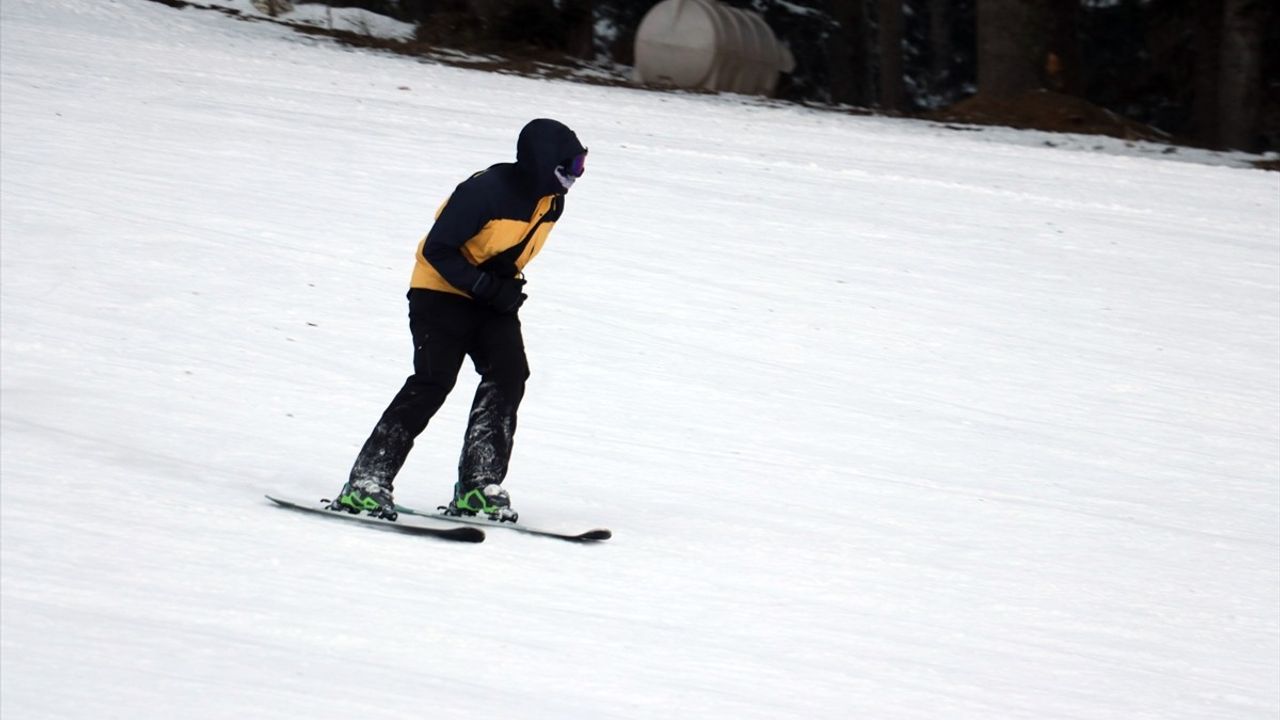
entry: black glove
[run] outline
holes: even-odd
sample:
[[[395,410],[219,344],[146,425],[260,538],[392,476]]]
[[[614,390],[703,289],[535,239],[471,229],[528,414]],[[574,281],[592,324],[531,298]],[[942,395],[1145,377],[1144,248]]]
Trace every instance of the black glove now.
[[[500,277],[486,272],[472,289],[472,294],[478,299],[484,302],[494,309],[505,314],[514,314],[528,297],[521,291],[526,282],[525,279]]]

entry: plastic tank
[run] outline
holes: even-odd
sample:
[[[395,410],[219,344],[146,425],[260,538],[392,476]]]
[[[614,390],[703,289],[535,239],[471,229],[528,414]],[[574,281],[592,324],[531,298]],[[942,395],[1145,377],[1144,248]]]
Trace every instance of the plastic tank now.
[[[640,83],[750,94],[772,95],[776,87],[779,73],[794,70],[794,59],[788,48],[780,43],[758,13],[729,7],[715,0],[663,0],[648,12],[637,29],[635,49],[635,79]]]

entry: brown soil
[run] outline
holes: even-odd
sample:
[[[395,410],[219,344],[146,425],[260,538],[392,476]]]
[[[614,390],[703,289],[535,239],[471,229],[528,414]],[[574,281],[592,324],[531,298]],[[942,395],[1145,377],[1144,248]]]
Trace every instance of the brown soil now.
[[[1157,129],[1123,117],[1079,98],[1045,90],[1038,90],[1007,98],[998,98],[976,95],[946,108],[923,115],[927,119],[944,122],[1001,126],[1057,132],[1104,135],[1129,140],[1141,140],[1157,142],[1171,142],[1171,136]]]
[[[1173,145],[1191,145],[1155,128],[1124,117],[1079,98],[1046,90],[1038,90],[1007,98],[998,98],[976,95],[946,108],[921,115],[922,118],[939,122],[973,125],[993,125],[1053,132],[1101,135],[1133,141],[1146,141],[1169,144],[1168,152],[1175,152]],[[1262,160],[1251,163],[1258,169],[1280,171],[1280,160]]]

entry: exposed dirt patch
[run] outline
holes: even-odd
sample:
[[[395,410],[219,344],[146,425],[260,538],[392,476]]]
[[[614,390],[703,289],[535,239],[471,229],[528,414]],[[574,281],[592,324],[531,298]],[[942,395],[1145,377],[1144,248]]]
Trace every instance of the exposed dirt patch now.
[[[1146,141],[1171,145],[1167,152],[1176,152],[1174,145],[1192,145],[1158,129],[1124,117],[1080,98],[1045,90],[1040,90],[1005,98],[994,98],[976,95],[946,108],[922,115],[926,119],[939,122],[972,125],[990,125],[1055,132],[1110,136],[1131,141]],[[1254,161],[1255,168],[1280,172],[1280,160]]]
[[[1057,132],[1104,135],[1129,140],[1139,140],[1157,142],[1171,142],[1174,138],[1160,130],[1123,117],[1079,98],[1044,90],[1040,90],[1006,98],[992,98],[981,95],[971,97],[946,108],[923,115],[927,119],[945,122],[1003,126]]]

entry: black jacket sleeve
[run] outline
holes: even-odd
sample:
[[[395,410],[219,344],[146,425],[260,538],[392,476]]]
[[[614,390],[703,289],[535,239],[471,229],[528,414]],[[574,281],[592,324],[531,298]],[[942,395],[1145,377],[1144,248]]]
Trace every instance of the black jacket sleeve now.
[[[442,208],[423,245],[423,257],[451,285],[465,292],[474,294],[478,284],[486,279],[485,274],[470,263],[461,253],[462,246],[474,236],[492,219],[484,193],[479,191],[474,182],[468,181],[460,185]]]

